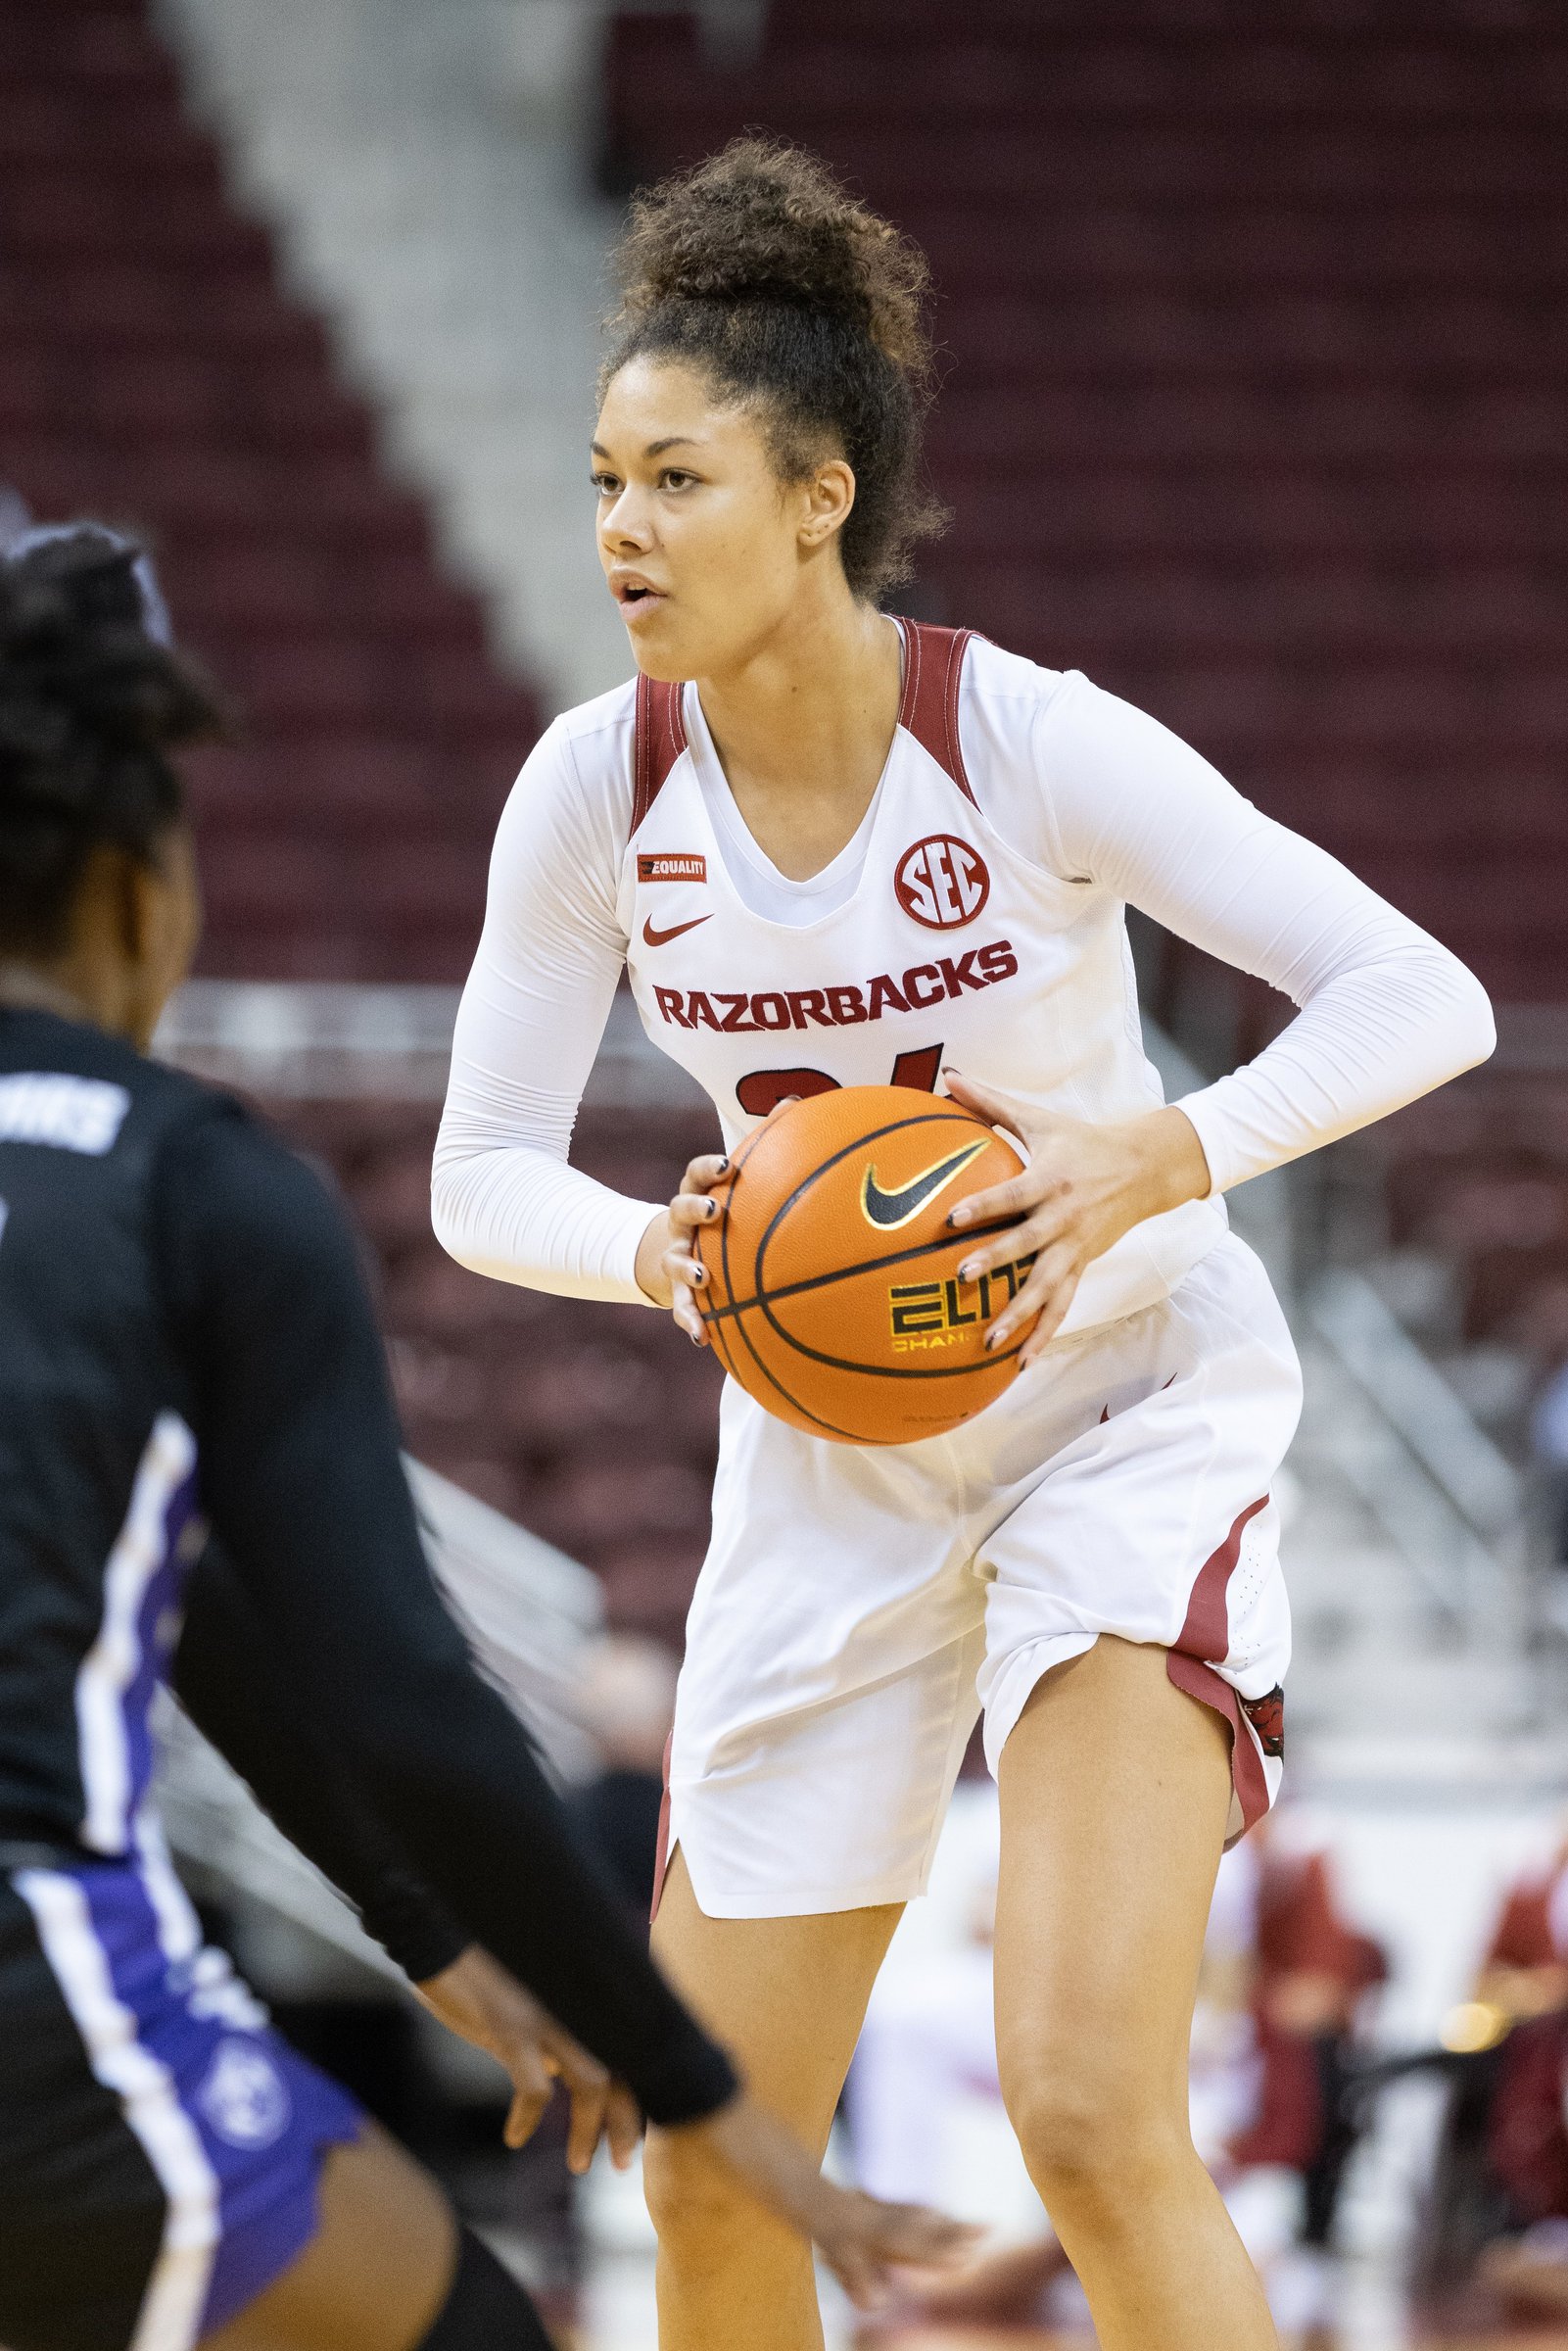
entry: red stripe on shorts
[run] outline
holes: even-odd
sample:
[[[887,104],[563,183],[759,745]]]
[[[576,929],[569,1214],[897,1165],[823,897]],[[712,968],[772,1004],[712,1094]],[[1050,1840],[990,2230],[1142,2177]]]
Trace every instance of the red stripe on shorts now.
[[[1227,1720],[1231,1730],[1233,1785],[1242,1810],[1244,1835],[1268,1809],[1269,1801],[1262,1760],[1240,1706],[1236,1691],[1211,1665],[1173,1649],[1167,1653],[1167,1675],[1172,1684]]]
[[[1238,1515],[1224,1540],[1204,1564],[1194,1584],[1186,1618],[1174,1648],[1188,1655],[1216,1664],[1224,1660],[1230,1647],[1227,1603],[1228,1584],[1238,1562],[1243,1533],[1250,1520],[1266,1507],[1270,1498],[1266,1494],[1249,1506]]]
[[[663,1790],[658,1826],[656,1859],[650,1908],[650,1927],[657,1917],[670,1859],[671,1805],[670,1773],[673,1739],[673,1730],[666,1742],[663,1760]]]
[[[1246,1831],[1268,1809],[1268,1793],[1261,1755],[1245,1719],[1236,1690],[1213,1668],[1224,1660],[1229,1649],[1228,1585],[1238,1563],[1245,1527],[1269,1502],[1266,1494],[1240,1512],[1222,1543],[1206,1560],[1195,1581],[1181,1633],[1167,1655],[1167,1673],[1172,1684],[1221,1715],[1231,1727],[1233,1780]]]

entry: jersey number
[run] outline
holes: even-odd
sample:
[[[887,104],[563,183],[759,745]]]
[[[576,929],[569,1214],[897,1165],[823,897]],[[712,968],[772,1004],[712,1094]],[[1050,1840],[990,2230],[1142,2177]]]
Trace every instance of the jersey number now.
[[[736,1086],[736,1099],[747,1117],[765,1118],[783,1101],[790,1097],[816,1095],[839,1088],[839,1081],[815,1068],[755,1071],[744,1077]],[[939,1045],[897,1055],[889,1082],[895,1086],[926,1092],[934,1092],[944,1047]]]

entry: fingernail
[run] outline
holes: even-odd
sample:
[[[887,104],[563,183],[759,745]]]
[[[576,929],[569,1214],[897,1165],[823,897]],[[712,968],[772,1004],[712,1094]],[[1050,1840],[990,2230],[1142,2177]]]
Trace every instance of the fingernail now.
[[[717,1216],[719,1209],[719,1203],[710,1196],[706,1201],[704,1207],[705,1218],[710,1221]]]
[[[705,1283],[708,1278],[707,1269],[699,1263],[693,1269],[691,1277],[694,1284],[699,1285]]]
[[[720,1175],[728,1173],[730,1168],[730,1162],[728,1156],[723,1156],[718,1163],[718,1171]]]
[[[986,1334],[985,1345],[987,1351],[993,1351],[1002,1346],[1009,1335],[1009,1326],[1005,1324],[997,1324]]]
[[[947,1223],[951,1228],[957,1228],[970,1222],[971,1212],[967,1205],[960,1205],[949,1212]]]
[[[981,1270],[979,1260],[965,1260],[958,1269],[958,1276],[961,1281],[972,1282],[976,1279]]]
[[[688,1336],[693,1346],[700,1348],[704,1343],[702,1338],[698,1333],[688,1329]]]

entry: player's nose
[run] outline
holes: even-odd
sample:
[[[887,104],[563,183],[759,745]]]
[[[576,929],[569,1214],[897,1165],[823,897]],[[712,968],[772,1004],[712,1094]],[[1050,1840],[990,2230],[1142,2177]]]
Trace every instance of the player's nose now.
[[[627,485],[617,498],[601,505],[598,520],[600,545],[618,556],[631,552],[643,552],[652,543],[652,516],[648,501],[640,495],[635,485]]]

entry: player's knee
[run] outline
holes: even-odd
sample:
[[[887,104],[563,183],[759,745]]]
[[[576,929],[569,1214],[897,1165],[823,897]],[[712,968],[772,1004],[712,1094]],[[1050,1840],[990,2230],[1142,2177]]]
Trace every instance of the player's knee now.
[[[1106,2059],[1101,2052],[1086,2050],[1019,2063],[1004,2074],[1004,2100],[1031,2175],[1049,2208],[1114,2206],[1124,2210],[1142,2185],[1157,2194],[1162,2178],[1190,2145],[1184,2121],[1171,2115],[1168,2101],[1129,2068]]]
[[[644,2149],[643,2183],[647,2207],[664,2253],[678,2256],[690,2251],[708,2260],[720,2255],[728,2241],[739,2242],[757,2225],[757,2208],[688,2133],[649,2130]]]

